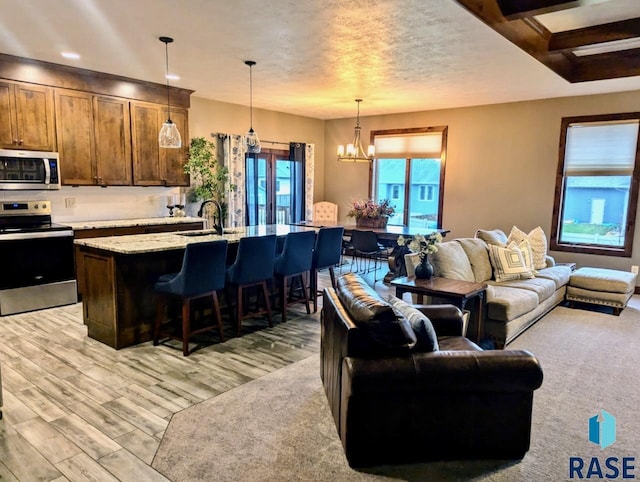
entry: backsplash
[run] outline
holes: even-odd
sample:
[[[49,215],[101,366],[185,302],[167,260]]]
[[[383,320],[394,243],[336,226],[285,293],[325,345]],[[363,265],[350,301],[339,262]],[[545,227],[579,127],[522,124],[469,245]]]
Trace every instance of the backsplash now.
[[[153,187],[111,186],[106,188],[92,187],[71,187],[63,186],[60,190],[52,191],[37,190],[33,191],[0,191],[0,201],[47,200],[52,201],[52,215],[53,221],[58,223],[123,219],[148,218],[168,216],[167,201],[167,196],[175,196],[178,201],[181,192],[180,188]]]

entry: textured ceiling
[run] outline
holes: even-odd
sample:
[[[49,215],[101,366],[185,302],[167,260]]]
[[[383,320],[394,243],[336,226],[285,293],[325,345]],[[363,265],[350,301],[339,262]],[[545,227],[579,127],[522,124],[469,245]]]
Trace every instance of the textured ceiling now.
[[[258,63],[253,69],[254,107],[325,119],[355,116],[357,97],[365,99],[361,107],[362,116],[487,104],[543,98],[640,89],[640,77],[570,84],[473,17],[453,0],[132,0],[3,0],[0,21],[0,52],[162,83],[164,79],[164,46],[157,38],[165,34],[176,39],[169,47],[170,70],[182,78],[170,84],[194,90],[196,96],[245,105],[249,103],[249,72],[243,61],[250,58]],[[81,53],[81,59],[72,61],[60,57],[61,50]]]

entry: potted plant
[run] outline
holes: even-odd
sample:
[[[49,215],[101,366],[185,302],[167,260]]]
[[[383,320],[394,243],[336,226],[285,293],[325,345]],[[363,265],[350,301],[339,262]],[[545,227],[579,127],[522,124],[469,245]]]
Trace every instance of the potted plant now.
[[[356,220],[356,225],[359,227],[385,228],[389,217],[395,213],[395,207],[391,205],[389,199],[385,199],[377,203],[370,199],[368,200],[358,200],[353,202],[352,208],[347,214],[348,217],[354,217]]]
[[[221,226],[223,221],[227,219],[228,205],[226,197],[228,190],[235,191],[237,186],[229,183],[229,176],[228,169],[217,160],[216,153],[216,145],[203,137],[193,137],[191,141],[187,161],[184,165],[184,171],[191,176],[191,188],[188,193],[188,202],[194,202],[212,200],[220,204],[221,218],[218,222]]]

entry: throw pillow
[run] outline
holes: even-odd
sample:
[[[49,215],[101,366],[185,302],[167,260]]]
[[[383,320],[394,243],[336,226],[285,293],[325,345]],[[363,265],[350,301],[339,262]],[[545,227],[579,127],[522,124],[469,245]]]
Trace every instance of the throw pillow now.
[[[429,259],[434,268],[434,275],[437,276],[451,279],[475,282],[475,277],[469,259],[463,248],[456,240],[437,244],[438,251],[429,255]]]
[[[527,234],[515,226],[513,226],[508,238],[508,242],[514,241],[519,244],[521,242],[525,239],[528,239],[530,243],[533,255],[533,264],[535,269],[542,269],[546,267],[547,243],[547,239],[545,234],[541,227],[539,226],[535,228]]]
[[[397,313],[409,323],[416,337],[417,341],[414,350],[421,352],[429,352],[438,351],[439,347],[436,332],[431,322],[428,317],[418,310],[397,297],[390,295],[388,301]]]
[[[523,255],[524,262],[527,267],[531,273],[535,275],[536,272],[533,261],[533,255],[531,245],[528,239],[526,239],[519,243],[518,242],[518,247],[521,251]]]
[[[522,253],[515,243],[513,243],[506,247],[502,247],[494,245],[489,245],[489,252],[491,263],[494,269],[494,276],[496,281],[499,282],[530,278],[534,277],[530,270],[526,266]]]
[[[506,246],[507,242],[507,236],[502,230],[498,229],[490,230],[486,230],[478,229],[475,234],[475,237],[481,239],[490,245]]]

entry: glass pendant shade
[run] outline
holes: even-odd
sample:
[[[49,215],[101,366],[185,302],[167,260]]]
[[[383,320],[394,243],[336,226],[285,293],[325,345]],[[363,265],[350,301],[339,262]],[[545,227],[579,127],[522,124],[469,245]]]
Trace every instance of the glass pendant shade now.
[[[338,145],[337,150],[337,157],[339,161],[352,162],[370,162],[373,158],[375,154],[373,145],[369,145],[366,150],[363,148],[361,140],[361,128],[359,118],[359,104],[363,99],[356,99],[358,109],[356,125],[354,129],[354,137],[352,143],[345,145]]]
[[[181,148],[182,146],[181,136],[178,130],[176,125],[170,120],[172,119],[167,119],[162,125],[158,138],[159,143],[159,147],[164,148]]]
[[[258,136],[252,128],[250,128],[245,137],[245,148],[247,153],[261,153],[261,148],[260,141]]]

